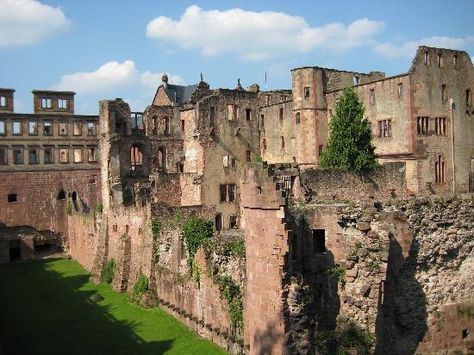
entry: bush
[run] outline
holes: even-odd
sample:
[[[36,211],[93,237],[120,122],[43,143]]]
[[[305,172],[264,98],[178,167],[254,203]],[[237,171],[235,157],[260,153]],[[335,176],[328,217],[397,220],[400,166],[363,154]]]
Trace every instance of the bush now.
[[[212,237],[213,233],[213,223],[209,221],[199,218],[195,216],[191,216],[190,218],[185,221],[182,227],[182,233],[187,246],[189,252],[190,258],[193,258],[197,250],[204,242]]]
[[[133,287],[133,296],[134,300],[138,300],[144,293],[148,291],[149,287],[148,283],[148,279],[140,270],[140,273]]]
[[[104,204],[101,203],[97,204],[94,210],[95,214],[102,214],[103,212],[103,205]]]
[[[112,259],[108,261],[104,269],[103,274],[103,282],[104,280],[107,284],[111,284],[114,278],[115,274],[116,265],[114,260]]]
[[[245,241],[242,239],[234,239],[225,244],[224,249],[224,253],[228,255],[231,255],[239,257],[245,257],[246,252],[245,247]]]
[[[338,281],[342,288],[343,287],[345,286],[345,278],[346,270],[344,267],[336,265],[332,267],[326,272],[330,275],[337,278]]]

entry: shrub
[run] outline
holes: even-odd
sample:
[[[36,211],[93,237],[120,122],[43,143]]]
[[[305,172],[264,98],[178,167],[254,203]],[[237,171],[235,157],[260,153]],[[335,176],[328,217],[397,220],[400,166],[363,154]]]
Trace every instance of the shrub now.
[[[233,326],[238,326],[242,325],[243,321],[243,309],[242,294],[238,285],[236,285],[230,276],[221,276],[216,279],[221,294],[221,298],[225,299],[227,301],[229,309],[229,315]]]
[[[246,250],[245,249],[245,241],[242,239],[234,239],[225,244],[224,251],[225,254],[228,254],[239,257],[245,257]]]
[[[212,237],[213,233],[213,225],[211,221],[204,220],[195,216],[190,216],[184,223],[182,227],[182,233],[187,246],[189,252],[190,258],[193,258],[197,250],[204,242]]]
[[[134,300],[138,300],[144,293],[148,291],[149,287],[148,282],[148,278],[140,271],[138,278],[133,287],[133,296]]]
[[[113,281],[115,274],[116,265],[114,260],[112,259],[108,261],[104,269],[103,274],[103,279],[107,284],[111,284],[112,280]]]
[[[94,213],[97,214],[102,214],[103,212],[103,205],[104,204],[100,203],[98,204],[97,204],[94,210]]]
[[[345,278],[346,270],[344,267],[337,265],[336,265],[327,270],[327,273],[332,276],[336,277],[341,287],[344,287],[345,285]]]

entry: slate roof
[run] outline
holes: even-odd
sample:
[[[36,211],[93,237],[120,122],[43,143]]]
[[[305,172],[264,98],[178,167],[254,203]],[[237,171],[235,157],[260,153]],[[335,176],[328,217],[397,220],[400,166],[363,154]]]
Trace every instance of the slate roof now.
[[[189,102],[190,99],[192,94],[197,90],[198,86],[197,84],[193,85],[184,86],[178,85],[168,84],[165,90],[169,98],[176,103],[181,104]]]

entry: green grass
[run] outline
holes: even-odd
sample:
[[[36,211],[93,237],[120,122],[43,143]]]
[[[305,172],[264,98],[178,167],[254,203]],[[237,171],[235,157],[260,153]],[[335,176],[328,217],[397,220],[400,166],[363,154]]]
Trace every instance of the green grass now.
[[[108,285],[98,285],[88,282],[89,275],[77,262],[61,259],[37,262],[19,263],[0,266],[0,342],[3,347],[4,355],[35,354],[170,354],[226,354],[223,350],[198,336],[185,326],[158,308],[143,309],[130,303],[127,295],[117,293]],[[104,299],[97,303],[91,302],[90,297],[98,292]]]

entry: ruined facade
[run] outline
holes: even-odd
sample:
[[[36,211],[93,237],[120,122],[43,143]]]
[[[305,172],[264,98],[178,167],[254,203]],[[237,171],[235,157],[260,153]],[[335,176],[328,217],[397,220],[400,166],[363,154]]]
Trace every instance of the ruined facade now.
[[[196,85],[172,85],[165,74],[149,107],[142,113],[132,111],[122,99],[100,101],[100,116],[74,116],[71,92],[34,92],[35,112],[32,116],[13,113],[13,90],[0,89],[0,135],[6,163],[0,166],[0,191],[7,202],[0,203],[0,221],[9,226],[27,225],[63,234],[69,253],[85,267],[97,281],[104,281],[107,272],[112,286],[119,291],[133,293],[136,282],[145,276],[149,290],[138,301],[144,305],[161,307],[202,335],[234,353],[264,354],[357,352],[362,353],[433,353],[437,351],[473,351],[472,318],[473,208],[472,194],[455,196],[472,190],[473,128],[470,92],[473,82],[473,66],[465,52],[420,47],[409,73],[387,78],[381,72],[359,73],[316,67],[292,69],[292,90],[260,91],[256,84],[244,90],[239,80],[235,89],[212,89],[202,78]],[[353,86],[366,108],[366,115],[372,126],[378,159],[383,165],[371,174],[355,175],[349,172],[316,169],[320,152],[327,143],[330,119],[338,96],[346,86]],[[195,217],[211,222],[212,237],[193,251],[183,234],[186,224]],[[18,145],[28,152],[28,161],[18,165]],[[344,340],[348,333],[359,335],[349,348]],[[0,261],[8,261],[1,248],[10,238],[0,240]],[[30,186],[29,194],[22,198],[17,189]],[[46,190],[36,183],[39,179],[48,185]],[[38,146],[36,162],[33,146]],[[8,200],[16,193],[17,201]]]

